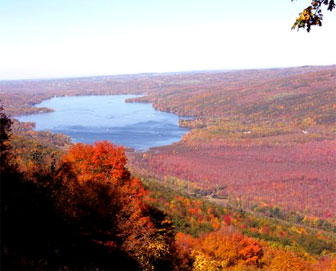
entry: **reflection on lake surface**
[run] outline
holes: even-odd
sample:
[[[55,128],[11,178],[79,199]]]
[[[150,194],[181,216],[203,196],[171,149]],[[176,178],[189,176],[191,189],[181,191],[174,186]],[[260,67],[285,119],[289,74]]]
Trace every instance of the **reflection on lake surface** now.
[[[56,97],[42,102],[36,105],[38,107],[44,107],[53,108],[55,112],[28,115],[17,117],[20,122],[36,122],[36,130],[49,130],[56,133],[62,133],[71,137],[73,142],[92,143],[96,141],[107,140],[111,141],[116,144],[134,148],[137,150],[145,150],[151,147],[167,145],[179,141],[188,130],[178,126],[178,116],[174,114],[157,111],[153,109],[151,104],[137,103],[126,103],[125,99],[137,96],[134,95],[112,95],[108,96],[85,96],[63,97]]]

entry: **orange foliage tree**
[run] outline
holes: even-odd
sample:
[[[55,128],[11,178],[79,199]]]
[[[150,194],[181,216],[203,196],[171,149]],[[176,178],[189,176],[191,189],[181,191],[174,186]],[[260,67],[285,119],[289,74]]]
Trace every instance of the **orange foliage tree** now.
[[[173,227],[171,222],[165,218],[162,212],[146,205],[143,200],[147,193],[138,179],[132,178],[125,166],[127,161],[123,148],[115,146],[107,141],[102,141],[92,145],[75,144],[64,157],[57,174],[58,178],[68,187],[66,197],[60,196],[60,204],[67,214],[68,219],[79,225],[83,234],[88,236],[97,243],[106,246],[115,247],[127,252],[132,257],[136,259],[144,270],[151,270],[159,266],[166,268],[171,268],[172,256],[174,250]]]
[[[233,233],[226,229],[221,229],[221,230],[209,233],[199,238],[194,238],[189,235],[185,235],[181,233],[177,233],[177,242],[180,253],[189,254],[193,261],[193,270],[222,270],[229,267],[231,269],[239,266],[245,268],[245,270],[253,270],[261,267],[261,260],[263,256],[263,250],[260,244],[255,240],[236,233]]]
[[[123,183],[130,180],[130,175],[125,167],[126,163],[126,159],[123,147],[117,147],[106,141],[97,143],[93,146],[79,143],[74,145],[63,159],[64,163],[70,163],[73,171],[77,176],[78,181],[82,183],[83,182],[91,181],[98,182],[106,182]]]
[[[293,253],[288,251],[282,250],[277,250],[271,262],[269,269],[271,271],[307,271],[312,270],[311,266],[306,262],[302,259],[297,256]]]

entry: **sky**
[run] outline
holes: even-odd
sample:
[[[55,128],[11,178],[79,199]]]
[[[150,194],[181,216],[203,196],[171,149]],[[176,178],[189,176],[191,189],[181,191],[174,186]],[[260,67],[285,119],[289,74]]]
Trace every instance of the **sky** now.
[[[308,65],[327,65],[336,64],[336,11],[330,12],[326,10],[322,27],[313,27],[309,34],[304,30],[297,31],[290,30],[299,12],[309,5],[309,0],[297,0],[293,2],[289,0],[164,0],[0,0],[0,80],[49,78],[158,72],[170,72],[204,70],[221,70],[284,67]]]

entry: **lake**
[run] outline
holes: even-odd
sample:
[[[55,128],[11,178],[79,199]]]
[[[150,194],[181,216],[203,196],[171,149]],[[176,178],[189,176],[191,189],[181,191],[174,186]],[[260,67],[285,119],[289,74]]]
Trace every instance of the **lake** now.
[[[141,103],[126,103],[124,99],[135,97],[137,95],[119,95],[99,96],[94,95],[90,96],[77,96],[55,97],[35,105],[38,107],[44,107],[53,108],[55,112],[28,115],[16,117],[20,122],[35,122],[36,126],[35,131],[48,130],[53,132],[66,134],[72,138],[72,142],[93,143],[96,141],[107,140],[111,141],[116,144],[134,148],[137,150],[146,150],[151,147],[158,146],[169,145],[180,140],[185,133],[190,130],[178,126],[179,117],[174,114],[158,111],[153,108],[151,104]]]

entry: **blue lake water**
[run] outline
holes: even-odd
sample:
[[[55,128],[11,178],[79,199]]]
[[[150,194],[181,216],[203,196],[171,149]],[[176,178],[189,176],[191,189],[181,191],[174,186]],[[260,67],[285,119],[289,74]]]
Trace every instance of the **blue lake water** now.
[[[174,114],[154,110],[151,104],[139,103],[126,103],[125,99],[137,96],[135,95],[120,95],[98,96],[90,96],[56,97],[44,101],[36,105],[38,107],[45,107],[52,108],[56,111],[49,113],[44,113],[21,116],[16,118],[22,122],[36,122],[36,130],[48,130],[53,132],[66,134],[72,138],[72,142],[93,143],[96,141],[107,140],[111,141],[116,144],[134,148],[137,150],[148,150],[150,147],[168,145],[178,141],[189,130],[178,126],[179,117]]]

